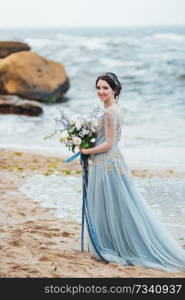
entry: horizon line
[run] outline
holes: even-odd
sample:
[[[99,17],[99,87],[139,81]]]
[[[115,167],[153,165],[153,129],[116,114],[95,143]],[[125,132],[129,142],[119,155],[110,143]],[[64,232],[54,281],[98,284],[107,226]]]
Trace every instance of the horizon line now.
[[[132,24],[114,25],[105,25],[107,26],[101,25],[77,25],[69,26],[69,25],[43,26],[37,25],[39,26],[29,26],[31,25],[25,26],[1,26],[0,29],[39,29],[72,29],[79,28],[77,29],[94,28],[104,28],[102,29],[111,28],[115,28],[134,27],[164,27],[181,26],[185,26],[185,22],[184,24],[182,23],[180,24],[173,23],[169,24]]]

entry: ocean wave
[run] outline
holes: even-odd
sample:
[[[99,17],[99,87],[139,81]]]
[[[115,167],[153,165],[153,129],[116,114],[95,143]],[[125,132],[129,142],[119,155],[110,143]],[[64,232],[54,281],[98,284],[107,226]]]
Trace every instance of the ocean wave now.
[[[83,46],[89,49],[89,50],[102,49],[106,49],[106,45],[105,45],[104,41],[98,38],[88,38],[90,39],[85,39],[84,44],[83,42]]]
[[[103,57],[100,61],[103,65],[104,64],[109,67],[126,66],[126,67],[129,66],[129,67],[133,66],[136,67],[134,66],[140,67],[142,64],[142,62],[132,61],[130,60],[129,62],[127,59],[127,61],[123,59],[123,60],[118,59],[108,58]]]
[[[184,41],[185,39],[185,35],[170,33],[156,33],[158,34],[154,34],[153,37],[153,38],[158,39],[165,39],[179,41]]]
[[[47,46],[51,44],[51,40],[50,39],[40,38],[28,38],[24,39],[24,41],[25,42],[32,46],[33,47],[43,47]]]
[[[56,39],[64,42],[70,45],[70,46],[75,44],[76,45],[86,48],[90,50],[99,49],[104,49],[106,48],[106,44],[105,44],[107,39],[95,37],[89,37],[77,35],[58,34],[56,35]]]

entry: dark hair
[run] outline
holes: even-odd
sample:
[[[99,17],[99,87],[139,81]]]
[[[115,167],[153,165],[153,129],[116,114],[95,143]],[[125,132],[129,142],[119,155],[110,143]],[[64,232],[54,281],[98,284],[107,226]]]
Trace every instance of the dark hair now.
[[[105,80],[114,91],[116,91],[115,95],[114,93],[114,98],[118,98],[120,94],[121,90],[122,89],[121,84],[117,77],[114,73],[110,72],[107,72],[102,75],[98,76],[96,80],[96,84],[95,84],[97,88],[97,82],[100,80]]]

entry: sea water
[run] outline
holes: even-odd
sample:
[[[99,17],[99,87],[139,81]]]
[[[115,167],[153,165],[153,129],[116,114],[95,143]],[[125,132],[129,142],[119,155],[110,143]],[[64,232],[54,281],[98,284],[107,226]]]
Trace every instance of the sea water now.
[[[172,166],[180,167],[185,165],[185,67],[185,26],[150,26],[152,27],[92,28],[21,29],[17,28],[0,30],[1,40],[17,40],[28,43],[33,51],[47,58],[63,64],[70,79],[70,89],[66,94],[67,102],[53,105],[42,104],[44,114],[37,117],[32,117],[13,115],[0,115],[0,147],[26,150],[32,152],[49,153],[61,156],[69,156],[70,152],[60,143],[56,139],[43,141],[43,137],[51,133],[56,126],[54,119],[58,114],[58,107],[63,107],[70,115],[74,113],[89,113],[95,104],[100,104],[103,108],[103,104],[96,95],[95,82],[98,75],[106,71],[116,72],[122,84],[122,92],[119,100],[119,104],[125,114],[125,120],[120,147],[127,160],[130,164],[165,167]]]

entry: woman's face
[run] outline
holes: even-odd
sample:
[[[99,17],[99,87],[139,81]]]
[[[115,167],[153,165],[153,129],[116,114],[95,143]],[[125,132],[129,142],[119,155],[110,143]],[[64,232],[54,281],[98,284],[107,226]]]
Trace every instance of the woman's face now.
[[[105,80],[99,79],[101,80],[98,80],[96,87],[97,94],[102,101],[105,102],[109,101],[114,99],[114,94],[115,92]]]

